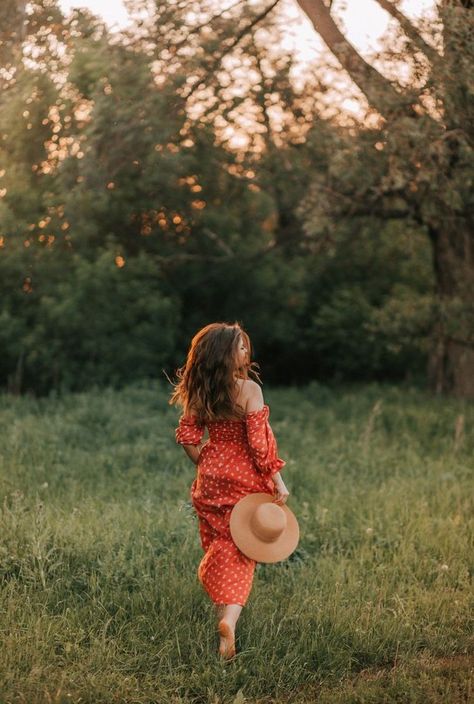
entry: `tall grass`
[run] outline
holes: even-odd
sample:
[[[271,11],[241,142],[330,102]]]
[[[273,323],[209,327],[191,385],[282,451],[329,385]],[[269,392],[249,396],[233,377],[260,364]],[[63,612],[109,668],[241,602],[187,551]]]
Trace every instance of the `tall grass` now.
[[[290,491],[289,504],[300,522],[300,545],[287,561],[257,566],[252,593],[237,625],[237,658],[228,664],[218,660],[215,612],[195,573],[202,554],[189,492],[196,468],[174,441],[178,410],[167,406],[167,388],[152,382],[115,391],[110,389],[44,399],[0,396],[0,493],[0,703],[89,702],[171,703],[318,702],[330,704],[394,702],[459,704],[473,697],[472,505],[474,457],[473,404],[437,398],[412,388],[377,385],[333,389],[313,383],[304,388],[264,389],[281,455],[288,462],[281,472]]]

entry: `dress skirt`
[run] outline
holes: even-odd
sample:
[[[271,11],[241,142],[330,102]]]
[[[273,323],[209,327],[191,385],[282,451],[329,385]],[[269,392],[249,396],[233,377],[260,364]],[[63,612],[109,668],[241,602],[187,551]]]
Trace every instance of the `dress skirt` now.
[[[238,604],[244,607],[251,591],[257,561],[245,556],[234,543],[230,533],[230,515],[234,505],[242,498],[250,493],[259,492],[274,493],[273,475],[287,463],[278,457],[277,444],[269,422],[269,407],[266,403],[260,410],[248,412],[243,420],[222,419],[206,423],[210,437],[202,448],[197,465],[197,473],[190,490],[191,500],[199,520],[199,537],[204,554],[197,570],[198,579],[214,604]],[[175,433],[177,443],[185,445],[199,445],[206,426],[199,423],[197,417],[192,415],[182,415]]]

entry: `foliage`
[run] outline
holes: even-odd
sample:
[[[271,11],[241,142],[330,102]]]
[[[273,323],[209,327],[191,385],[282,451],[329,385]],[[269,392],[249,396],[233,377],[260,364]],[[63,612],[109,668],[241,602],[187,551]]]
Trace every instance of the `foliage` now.
[[[391,3],[379,3],[391,13],[400,16],[400,32],[393,52],[384,51],[384,59],[402,60],[410,70],[410,79],[405,86],[399,80],[396,92],[393,84],[365,63],[359,55],[353,55],[352,70],[344,62],[343,53],[353,51],[342,36],[341,42],[326,42],[367,96],[370,106],[382,113],[373,126],[343,135],[341,140],[330,139],[334,150],[328,160],[328,169],[313,176],[308,195],[301,204],[300,212],[308,235],[320,239],[328,232],[358,218],[386,219],[392,217],[403,219],[410,227],[417,226],[431,244],[434,280],[432,304],[424,307],[430,318],[421,325],[430,329],[430,381],[433,388],[468,397],[474,396],[474,270],[471,253],[474,243],[472,223],[474,154],[472,146],[472,99],[473,87],[470,66],[473,56],[472,36],[474,16],[471,3],[440,2],[428,44],[423,37],[423,27],[420,31]],[[333,20],[327,9],[318,2],[320,21],[314,20],[319,32],[332,26]]]
[[[157,3],[147,22],[141,21],[143,2],[128,3],[137,21],[127,32],[112,36],[102,22],[85,10],[75,10],[65,19],[53,0],[31,3],[22,62],[5,82],[0,119],[0,264],[2,303],[0,383],[15,392],[47,393],[52,388],[79,388],[89,383],[123,384],[127,379],[171,372],[182,363],[191,334],[211,320],[239,320],[249,331],[266,381],[305,382],[308,378],[399,378],[420,373],[426,360],[435,308],[431,257],[425,225],[416,218],[416,200],[407,203],[406,194],[416,184],[422,208],[436,207],[432,218],[441,218],[445,202],[433,205],[431,174],[439,167],[435,151],[444,140],[420,119],[415,136],[401,118],[397,131],[349,126],[326,114],[324,66],[296,84],[293,58],[281,50],[278,17],[270,14],[258,22],[263,5],[241,4],[238,27],[232,12],[220,14],[196,32],[191,18],[206,17],[212,6],[200,4],[201,15],[193,15],[183,3]],[[416,167],[422,157],[427,168]]]
[[[102,383],[122,385],[131,378],[159,377],[163,365],[169,364],[176,341],[176,332],[180,317],[180,304],[176,297],[165,293],[165,286],[152,260],[144,254],[128,259],[117,256],[117,245],[110,241],[107,248],[97,251],[93,261],[75,253],[67,255],[67,269],[59,267],[51,250],[40,250],[36,266],[39,271],[47,271],[56,278],[47,280],[34,277],[32,287],[22,294],[28,299],[23,305],[23,320],[14,314],[16,306],[14,299],[2,309],[0,339],[4,350],[3,369],[13,391],[20,384],[27,390],[45,393],[50,389],[77,389]],[[10,255],[3,260],[6,270],[12,273],[22,254],[21,248],[16,257]]]

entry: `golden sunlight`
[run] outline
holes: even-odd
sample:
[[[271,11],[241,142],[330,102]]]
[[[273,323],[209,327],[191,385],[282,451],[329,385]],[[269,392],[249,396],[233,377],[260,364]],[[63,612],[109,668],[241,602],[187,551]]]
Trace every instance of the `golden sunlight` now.
[[[366,100],[349,78],[336,69],[337,63],[295,0],[280,0],[279,8],[284,20],[282,48],[295,56],[293,75],[296,81],[304,76],[310,66],[327,64],[335,68],[325,70],[326,84],[332,88],[326,96],[328,103],[327,110],[329,115],[335,109],[346,114],[348,120],[364,118]],[[389,78],[403,82],[410,78],[410,68],[402,61],[384,60],[375,56],[382,51],[384,41],[393,37],[397,24],[376,0],[333,0],[332,13],[337,24],[361,55]],[[129,17],[123,0],[111,3],[107,0],[60,0],[60,5],[65,13],[76,7],[86,7],[103,18],[112,31],[119,31],[127,26]],[[400,10],[416,23],[421,17],[427,20],[434,16],[436,0],[401,0],[398,4]],[[223,137],[229,139],[234,147],[245,146],[248,140],[245,130],[240,135],[235,126],[223,128]],[[229,9],[235,4],[233,0],[227,0],[223,3],[216,1],[216,7],[220,12],[225,4]],[[189,106],[194,119],[199,119],[199,108],[195,115]],[[247,89],[245,80],[243,90]],[[280,122],[276,115],[275,122]]]

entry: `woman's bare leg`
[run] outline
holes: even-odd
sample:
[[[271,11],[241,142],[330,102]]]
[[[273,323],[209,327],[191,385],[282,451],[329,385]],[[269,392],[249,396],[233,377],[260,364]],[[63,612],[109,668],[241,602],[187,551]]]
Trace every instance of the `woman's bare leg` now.
[[[224,620],[235,630],[235,627],[242,610],[242,606],[238,604],[229,604],[224,606],[222,618]]]
[[[229,604],[227,605],[223,605],[222,614],[219,621],[219,628],[220,638],[219,653],[227,658],[232,657],[235,653],[235,627],[243,607],[238,604]]]

